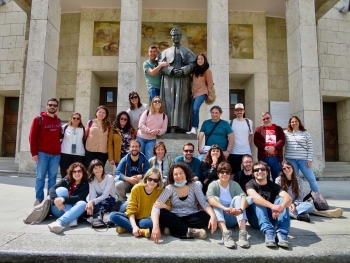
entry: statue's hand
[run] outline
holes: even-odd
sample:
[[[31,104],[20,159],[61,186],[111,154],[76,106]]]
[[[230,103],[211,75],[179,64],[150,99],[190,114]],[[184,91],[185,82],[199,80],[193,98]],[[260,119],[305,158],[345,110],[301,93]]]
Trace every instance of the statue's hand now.
[[[183,75],[183,71],[181,69],[177,69],[176,72],[174,69],[174,72],[175,76],[181,77],[179,76]]]

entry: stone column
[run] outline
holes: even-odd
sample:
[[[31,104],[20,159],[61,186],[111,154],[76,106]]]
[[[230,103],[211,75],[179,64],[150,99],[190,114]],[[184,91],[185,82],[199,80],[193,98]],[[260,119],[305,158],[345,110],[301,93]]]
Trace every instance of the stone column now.
[[[214,83],[216,90],[217,98],[213,105],[219,105],[223,110],[222,120],[223,119],[229,120],[229,43],[228,20],[228,0],[208,0],[207,17],[207,49],[208,59],[213,75]],[[207,106],[208,110],[209,110],[211,106]],[[208,117],[210,118],[210,113],[208,113]]]
[[[138,91],[140,88],[140,67],[142,67],[140,60],[141,36],[142,5],[142,0],[121,0],[120,36],[119,55],[118,78],[118,89],[117,112],[124,110],[129,108],[128,94],[132,91]]]
[[[48,99],[56,96],[56,85],[58,58],[59,38],[61,15],[61,0],[32,0],[29,35],[28,52],[26,67],[26,73],[25,80],[23,97],[22,118],[22,123],[20,145],[20,149],[19,172],[25,172],[35,169],[35,164],[31,159],[30,149],[28,140],[30,128],[33,118],[38,115],[41,111],[46,111],[46,104]]]
[[[323,138],[322,133],[321,97],[319,83],[319,73],[317,47],[316,22],[315,17],[315,5],[314,0],[286,0],[286,7],[287,39],[288,61],[289,91],[290,111],[291,115],[297,115],[303,122],[306,128],[312,137],[314,150],[313,169],[317,172],[322,172],[324,167],[323,156]]]

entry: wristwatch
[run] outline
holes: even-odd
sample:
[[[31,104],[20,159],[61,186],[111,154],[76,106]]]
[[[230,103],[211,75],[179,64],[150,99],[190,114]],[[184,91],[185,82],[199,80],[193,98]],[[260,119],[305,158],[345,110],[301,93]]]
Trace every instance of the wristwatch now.
[[[241,208],[237,209],[241,211],[241,214],[243,214],[243,210]]]

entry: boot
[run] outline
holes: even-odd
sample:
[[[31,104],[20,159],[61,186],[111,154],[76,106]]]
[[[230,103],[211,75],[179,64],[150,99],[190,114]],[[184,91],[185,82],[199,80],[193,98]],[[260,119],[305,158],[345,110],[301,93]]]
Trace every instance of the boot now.
[[[194,127],[193,126],[189,132],[186,132],[186,134],[197,134],[196,128]]]

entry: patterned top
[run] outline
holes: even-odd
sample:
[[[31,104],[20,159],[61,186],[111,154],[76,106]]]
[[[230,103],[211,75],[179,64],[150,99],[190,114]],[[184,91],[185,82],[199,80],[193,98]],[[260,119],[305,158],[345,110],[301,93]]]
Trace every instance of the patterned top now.
[[[122,137],[121,154],[121,158],[122,158],[128,154],[129,150],[130,142],[132,139],[132,133],[130,128],[128,131],[124,131],[124,129],[120,129],[120,130]]]

